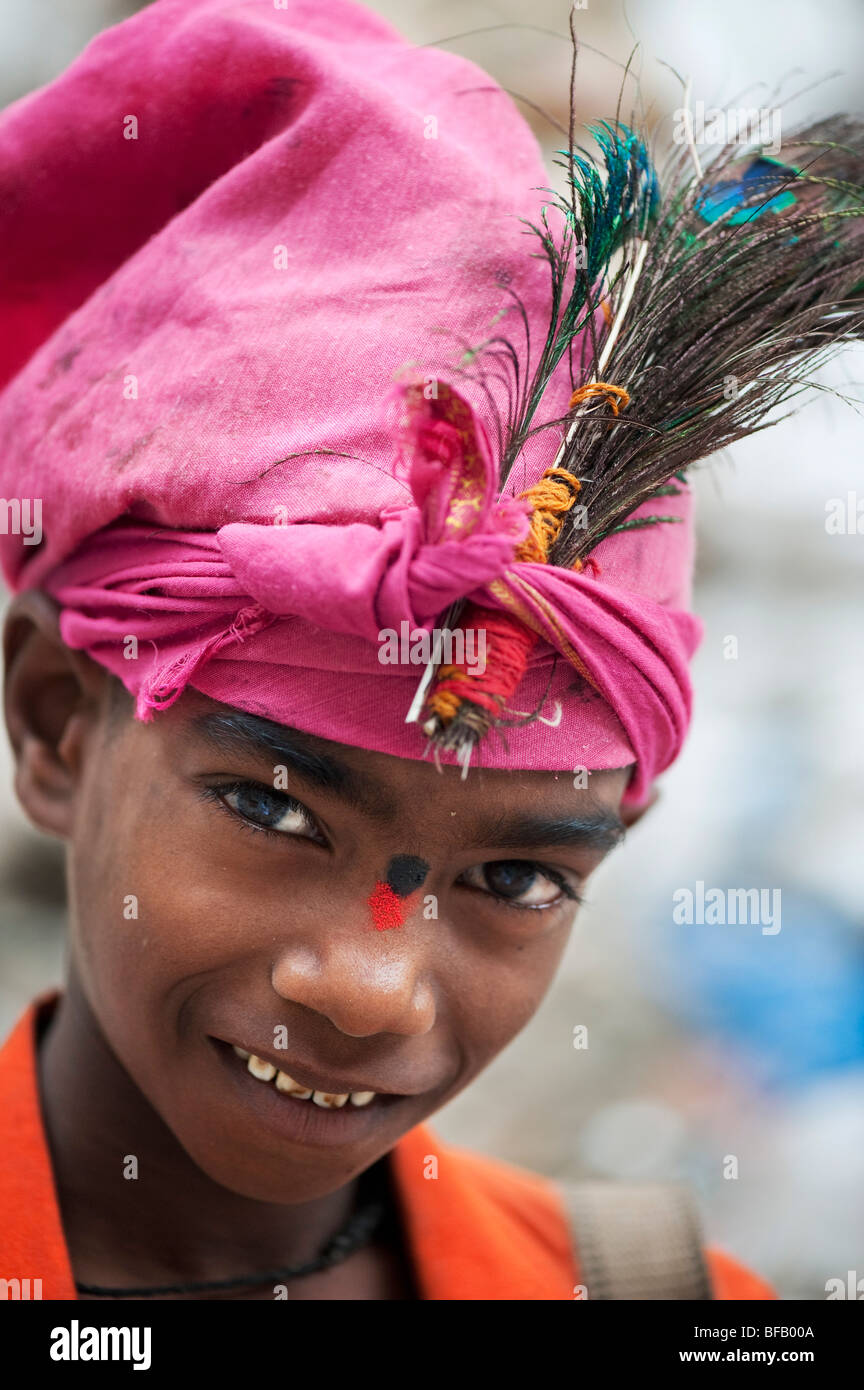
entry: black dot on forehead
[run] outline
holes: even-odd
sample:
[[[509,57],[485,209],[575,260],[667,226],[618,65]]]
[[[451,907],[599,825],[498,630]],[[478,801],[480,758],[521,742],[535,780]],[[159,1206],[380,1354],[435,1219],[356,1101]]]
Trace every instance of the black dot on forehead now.
[[[396,855],[389,861],[386,876],[386,883],[399,897],[405,897],[423,885],[429,870],[429,865],[421,858],[409,855]]]

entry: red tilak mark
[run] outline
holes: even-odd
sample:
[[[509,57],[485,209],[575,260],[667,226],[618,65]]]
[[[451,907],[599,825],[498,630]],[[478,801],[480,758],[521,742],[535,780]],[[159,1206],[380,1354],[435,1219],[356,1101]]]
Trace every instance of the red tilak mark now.
[[[403,926],[403,906],[398,896],[388,884],[379,881],[370,895],[368,901],[374,927],[378,930],[384,930]]]

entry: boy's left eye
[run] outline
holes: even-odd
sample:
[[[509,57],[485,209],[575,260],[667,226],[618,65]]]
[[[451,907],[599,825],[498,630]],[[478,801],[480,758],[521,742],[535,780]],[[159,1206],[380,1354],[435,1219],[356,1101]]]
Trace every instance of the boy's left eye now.
[[[514,860],[490,861],[468,869],[460,877],[461,882],[515,906],[530,908],[545,908],[558,904],[563,897],[578,902],[580,897],[559,873],[528,861]]]

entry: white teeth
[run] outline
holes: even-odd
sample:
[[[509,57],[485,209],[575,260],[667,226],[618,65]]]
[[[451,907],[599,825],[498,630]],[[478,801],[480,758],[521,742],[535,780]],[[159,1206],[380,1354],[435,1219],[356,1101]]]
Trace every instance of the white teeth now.
[[[350,1098],[351,1104],[358,1107],[362,1107],[370,1103],[373,1098],[375,1097],[376,1093],[372,1091],[351,1093]]]
[[[258,1079],[265,1081],[271,1081],[276,1074],[277,1069],[270,1063],[252,1054],[248,1057],[247,1068],[250,1073]]]
[[[295,1081],[287,1074],[278,1070],[276,1077],[276,1088],[281,1092],[293,1095],[298,1099],[307,1100],[313,1096],[312,1090],[306,1089],[299,1083]]]
[[[341,1094],[327,1093],[308,1089],[284,1072],[279,1070],[270,1063],[236,1045],[232,1045],[235,1053],[240,1059],[246,1061],[248,1071],[257,1079],[268,1082],[275,1078],[276,1088],[281,1092],[292,1096],[296,1099],[305,1101],[311,1098],[315,1104],[322,1108],[342,1108],[349,1100],[356,1107],[364,1107],[374,1099],[377,1093],[370,1091]]]

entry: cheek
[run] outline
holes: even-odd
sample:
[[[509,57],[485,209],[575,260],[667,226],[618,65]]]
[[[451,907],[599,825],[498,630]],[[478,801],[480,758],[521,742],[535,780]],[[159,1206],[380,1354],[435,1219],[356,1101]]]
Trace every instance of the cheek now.
[[[86,804],[69,857],[70,935],[75,966],[90,1004],[111,1043],[126,1062],[135,1035],[152,1028],[152,1003],[159,990],[159,983],[176,969],[175,950],[182,952],[184,913],[177,845],[171,843],[159,805],[150,795],[114,785],[102,789],[101,805]]]
[[[225,968],[238,953],[249,913],[260,915],[260,895],[238,877],[219,831],[193,793],[172,787],[170,773],[134,778],[122,767],[97,796],[87,796],[69,857],[69,886],[72,948],[82,986],[107,1037],[130,1071],[137,1073],[129,1058],[145,1059],[154,1050],[163,1011],[179,985],[194,989],[197,978]]]
[[[495,946],[463,962],[460,977],[464,985],[459,1029],[471,1057],[469,1080],[481,1070],[523,1030],[539,1008],[554,978],[569,935],[569,927],[546,936],[526,941],[523,945],[509,943],[505,949],[499,941]]]

